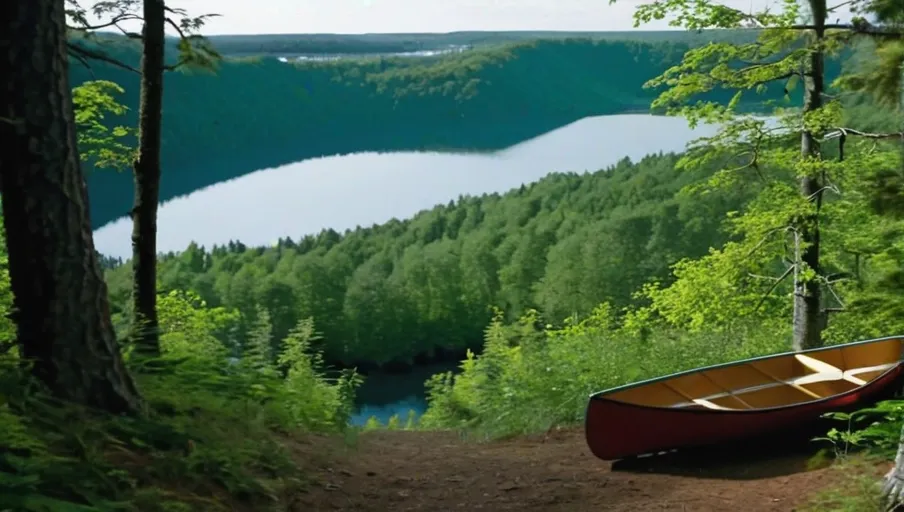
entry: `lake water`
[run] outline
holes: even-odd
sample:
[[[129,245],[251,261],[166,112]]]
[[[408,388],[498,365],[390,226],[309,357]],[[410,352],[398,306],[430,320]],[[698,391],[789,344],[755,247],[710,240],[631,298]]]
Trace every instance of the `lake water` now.
[[[403,374],[392,374],[376,373],[366,376],[364,383],[358,390],[356,398],[356,408],[351,419],[352,425],[364,425],[370,417],[374,417],[385,425],[393,415],[398,415],[404,426],[410,411],[414,411],[416,416],[420,416],[425,410],[427,405],[424,384],[432,375],[449,371],[456,371],[459,365],[455,364],[442,363],[415,367],[411,372]]]
[[[503,192],[537,180],[552,172],[592,172],[609,166],[626,157],[636,160],[650,153],[680,151],[694,138],[714,133],[714,128],[704,126],[692,131],[683,119],[644,115],[617,115],[586,118],[498,152],[481,154],[428,152],[360,153],[314,159],[253,173],[203,189],[162,204],[158,217],[158,250],[164,252],[184,250],[191,241],[207,247],[237,239],[249,246],[270,245],[286,235],[295,239],[330,227],[338,231],[385,222],[394,217],[401,219],[463,195]],[[97,230],[94,235],[97,249],[107,256],[127,258],[131,255],[131,220],[124,217]]]

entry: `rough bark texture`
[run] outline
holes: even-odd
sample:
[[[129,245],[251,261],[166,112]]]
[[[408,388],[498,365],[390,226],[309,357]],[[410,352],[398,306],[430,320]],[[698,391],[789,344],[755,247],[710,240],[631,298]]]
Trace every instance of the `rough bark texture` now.
[[[904,426],[902,430],[894,466],[885,476],[882,490],[886,505],[886,510],[891,511],[902,510],[904,502]]]
[[[821,293],[820,282],[813,280],[796,280],[794,284],[793,335],[794,349],[799,350],[821,346],[823,324],[821,306]],[[816,49],[811,54],[805,79],[804,112],[812,112],[822,107],[825,90],[824,63],[824,53],[818,47],[822,42],[825,32],[826,0],[809,0],[813,19]],[[816,272],[820,272],[820,235],[818,211],[822,201],[822,183],[818,176],[801,177],[800,191],[803,196],[809,198],[816,203],[817,212],[803,219],[798,227],[800,240],[805,246],[800,253],[800,262]],[[801,143],[801,153],[804,158],[819,157],[819,146],[814,133],[803,131]]]
[[[133,339],[139,351],[150,356],[160,353],[156,299],[156,253],[157,213],[161,167],[160,159],[165,37],[165,6],[163,0],[145,0],[143,5],[145,25],[141,69],[142,74],[141,83],[139,121],[139,154],[134,166],[135,202],[132,212],[133,226],[132,240],[133,258]]]
[[[9,252],[9,264],[19,342],[24,357],[33,361],[33,372],[57,397],[114,412],[135,411],[141,405],[138,394],[122,360],[110,319],[107,289],[96,257],[88,211],[87,189],[78,158],[66,51],[64,1],[57,0],[0,1],[0,75],[4,83],[0,88],[0,140],[5,144],[0,154],[0,177],[3,189],[2,205]]]

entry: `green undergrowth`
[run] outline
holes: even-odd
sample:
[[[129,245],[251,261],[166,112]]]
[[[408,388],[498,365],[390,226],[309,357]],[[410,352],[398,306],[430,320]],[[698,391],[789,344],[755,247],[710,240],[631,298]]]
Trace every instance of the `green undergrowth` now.
[[[363,431],[388,430],[400,430],[411,431],[419,429],[419,420],[414,410],[409,410],[404,419],[400,414],[395,414],[390,417],[384,425],[377,417],[371,416],[362,428]]]
[[[881,472],[877,470],[882,459],[876,456],[862,455],[841,458],[830,469],[835,480],[834,484],[811,495],[806,501],[804,505],[799,508],[800,512],[875,512],[884,509],[881,493]]]
[[[620,321],[608,304],[603,304],[583,321],[569,323],[563,328],[545,327],[535,313],[527,314],[518,324],[506,326],[498,316],[486,330],[484,350],[479,356],[469,353],[458,375],[448,373],[436,375],[427,382],[429,408],[421,419],[421,428],[457,429],[468,432],[479,438],[497,438],[540,432],[559,425],[579,424],[583,419],[587,397],[593,392],[624,384],[703,366],[786,351],[790,342],[790,333],[786,327],[771,327],[768,322],[757,322],[715,332],[689,332],[672,329],[634,328],[630,322]]]
[[[835,472],[833,484],[811,496],[805,506],[801,508],[802,512],[873,512],[885,509],[881,491],[885,463],[893,459],[899,444],[904,420],[904,400],[888,400],[851,413],[831,413],[826,416],[834,420],[838,426],[829,430],[826,435],[815,440],[823,443],[836,459],[831,471]]]
[[[26,376],[14,354],[5,354],[0,361],[0,511],[67,512],[95,511],[286,510],[290,495],[306,485],[305,474],[291,455],[290,443],[309,432],[351,436],[355,433],[346,426],[360,378],[350,372],[330,381],[321,373],[319,356],[308,348],[314,333],[312,322],[304,320],[286,338],[275,344],[264,336],[243,341],[238,358],[209,334],[228,314],[192,300],[191,294],[173,293],[160,298],[163,356],[150,365],[129,357],[128,364],[147,405],[144,415],[112,416],[49,400]]]

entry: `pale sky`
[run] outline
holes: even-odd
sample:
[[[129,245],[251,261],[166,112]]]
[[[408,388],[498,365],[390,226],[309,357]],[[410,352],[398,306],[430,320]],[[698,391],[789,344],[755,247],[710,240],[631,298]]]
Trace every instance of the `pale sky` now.
[[[593,31],[630,30],[633,24],[632,16],[634,8],[644,0],[620,0],[612,6],[608,0],[255,0],[168,0],[167,5],[186,9],[191,14],[217,13],[223,17],[210,20],[203,30],[203,34],[349,33],[440,32],[471,30],[546,30]],[[777,0],[722,0],[723,4],[746,10],[759,10],[768,5],[778,5]],[[643,30],[659,30],[668,28],[664,21],[643,26]]]

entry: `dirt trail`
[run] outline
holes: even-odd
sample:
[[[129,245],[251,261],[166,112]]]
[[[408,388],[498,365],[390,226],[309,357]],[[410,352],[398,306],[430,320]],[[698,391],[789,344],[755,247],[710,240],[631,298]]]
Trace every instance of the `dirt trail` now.
[[[480,444],[461,441],[455,434],[423,432],[375,432],[361,435],[355,448],[319,460],[311,459],[312,450],[323,445],[323,441],[311,441],[309,446],[296,448],[309,464],[309,473],[314,480],[309,490],[299,496],[294,510],[317,511],[427,511],[461,510],[562,512],[647,511],[792,511],[814,492],[829,486],[838,474],[826,468],[807,471],[809,457],[800,453],[738,455],[726,460],[725,450],[700,454],[667,455],[633,462],[635,468],[620,468],[591,456],[579,429],[552,433],[548,436]]]

